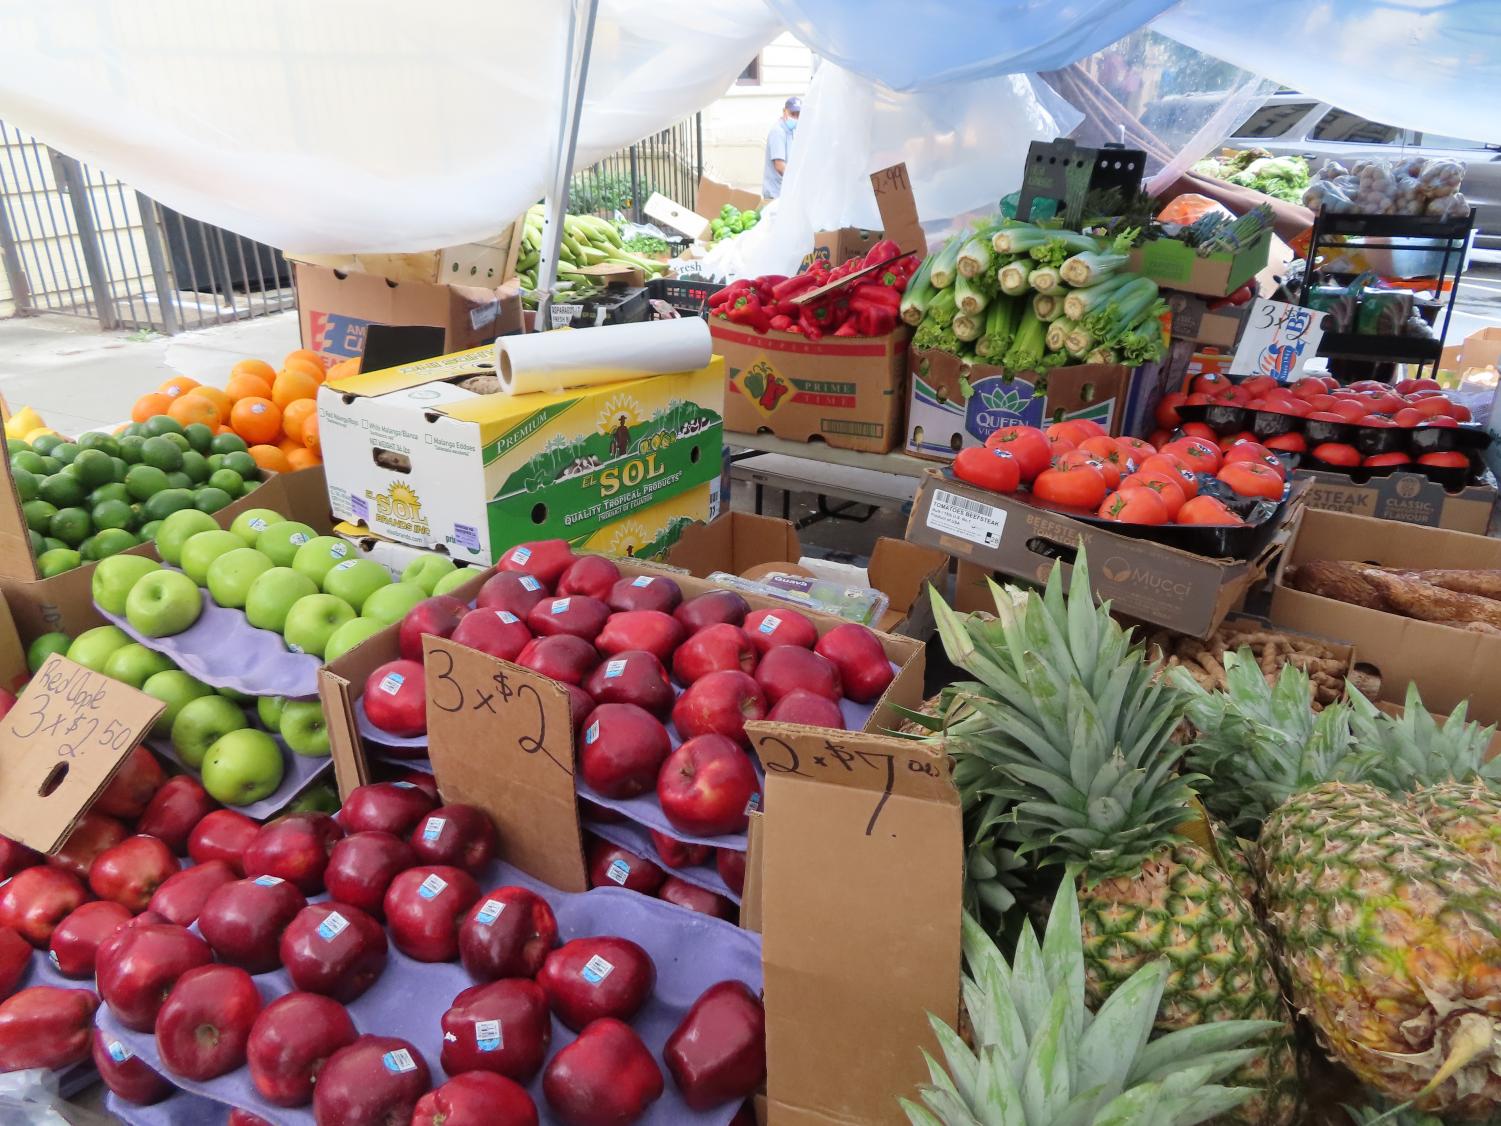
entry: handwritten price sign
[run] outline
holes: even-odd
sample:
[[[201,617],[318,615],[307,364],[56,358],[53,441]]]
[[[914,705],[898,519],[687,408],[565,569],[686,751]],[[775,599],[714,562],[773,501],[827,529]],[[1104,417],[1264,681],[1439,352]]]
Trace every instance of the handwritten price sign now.
[[[1247,323],[1229,370],[1234,375],[1267,375],[1283,383],[1302,376],[1305,363],[1316,355],[1322,336],[1321,313],[1303,307],[1266,299],[1257,299],[1248,317]]]
[[[100,792],[128,753],[138,744],[165,706],[162,702],[54,654],[42,666],[0,725],[0,831],[41,851],[52,851],[63,843],[76,820]]]

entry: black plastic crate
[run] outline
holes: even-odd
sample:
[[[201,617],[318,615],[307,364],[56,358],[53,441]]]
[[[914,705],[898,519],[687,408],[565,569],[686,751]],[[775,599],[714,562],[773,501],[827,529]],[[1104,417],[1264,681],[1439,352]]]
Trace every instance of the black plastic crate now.
[[[664,301],[671,305],[682,315],[708,316],[708,298],[725,287],[724,283],[717,283],[699,279],[655,278],[647,282],[647,294],[650,299]]]

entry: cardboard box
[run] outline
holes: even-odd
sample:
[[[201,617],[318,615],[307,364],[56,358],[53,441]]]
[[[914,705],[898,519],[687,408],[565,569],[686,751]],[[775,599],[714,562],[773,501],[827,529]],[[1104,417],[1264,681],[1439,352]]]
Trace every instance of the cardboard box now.
[[[1174,339],[1187,340],[1202,345],[1223,348],[1233,352],[1243,330],[1253,301],[1239,306],[1224,306],[1218,309],[1210,309],[1210,302],[1192,294],[1174,291],[1165,294],[1172,317],[1171,335]]]
[[[493,288],[516,276],[516,264],[519,254],[524,222],[519,220],[492,238],[442,249],[411,253],[371,253],[328,255],[284,251],[284,257],[296,263],[347,273],[361,273],[394,281]]]
[[[1057,559],[1071,564],[1081,546],[1089,552],[1091,587],[1099,599],[1108,599],[1119,613],[1205,639],[1230,611],[1241,607],[1249,590],[1266,574],[1266,561],[1275,546],[1246,561],[1210,558],[1109,531],[1034,507],[1018,498],[1000,495],[931,471],[920,482],[907,529],[908,540],[943,550],[961,560],[957,596],[973,610],[977,584],[984,589],[975,570],[996,572],[1034,583],[1044,582]]]
[[[1438,367],[1461,374],[1473,368],[1491,368],[1501,365],[1501,327],[1487,327],[1472,333],[1459,344],[1444,347]]]
[[[517,542],[558,537],[585,543],[599,530],[721,479],[723,363],[717,356],[704,369],[544,394],[517,396],[477,394],[457,385],[456,380],[495,373],[494,349],[478,348],[323,385],[318,398],[321,438],[333,515],[400,543],[446,551],[458,560],[491,562]],[[716,508],[716,488],[686,506],[696,520]]]
[[[1218,297],[1227,296],[1251,279],[1267,266],[1271,251],[1273,234],[1265,230],[1256,240],[1237,252],[1222,251],[1203,257],[1179,240],[1166,238],[1153,239],[1132,250],[1128,268],[1155,281],[1164,288]]]
[[[1308,505],[1314,508],[1481,535],[1486,534],[1498,495],[1496,486],[1489,483],[1470,485],[1455,493],[1448,492],[1440,485],[1419,474],[1400,472],[1358,480],[1352,476],[1331,471],[1299,469],[1294,476],[1311,482],[1306,494]]]
[[[831,267],[840,265],[851,259],[864,256],[874,244],[883,238],[883,231],[854,227],[845,227],[832,230],[822,230],[815,233],[812,251],[801,260],[799,269],[804,270],[815,260],[821,259],[828,262]]]
[[[700,215],[712,218],[717,217],[725,204],[731,205],[741,211],[754,210],[759,211],[763,200],[758,192],[735,188],[705,175],[700,178],[696,188],[695,211]]]
[[[1441,623],[1421,621],[1345,603],[1294,589],[1285,584],[1288,568],[1315,560],[1356,560],[1397,567],[1501,568],[1501,541],[1481,536],[1308,508],[1296,517],[1274,581],[1270,617],[1274,623],[1354,644],[1360,663],[1373,665],[1381,677],[1381,697],[1401,704],[1409,682],[1417,686],[1427,707],[1436,714],[1449,712],[1468,699],[1471,718],[1486,723],[1501,723],[1501,695],[1496,692],[1497,669],[1501,667],[1501,636],[1476,633]]]
[[[476,286],[436,284],[420,281],[397,281],[367,273],[347,272],[299,263],[294,268],[302,345],[335,361],[364,355],[371,324],[401,330],[399,347],[404,358],[426,358],[492,342],[497,336],[521,331],[522,321],[519,293],[493,285]]]
[[[695,241],[707,241],[710,234],[709,227],[713,219],[718,217],[724,205],[728,203],[741,210],[759,210],[762,200],[756,193],[733,188],[705,176],[701,178],[697,186],[695,208],[690,208],[658,192],[653,192],[643,207],[643,215]]]

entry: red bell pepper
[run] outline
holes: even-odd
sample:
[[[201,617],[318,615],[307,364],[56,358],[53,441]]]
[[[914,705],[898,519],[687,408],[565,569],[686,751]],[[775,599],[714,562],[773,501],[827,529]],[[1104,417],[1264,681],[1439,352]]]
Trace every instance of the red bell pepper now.
[[[832,335],[841,338],[858,336],[863,334],[858,331],[858,327],[854,318],[846,321],[837,328]]]
[[[872,246],[864,258],[862,267],[869,267],[891,260],[902,253],[901,249],[895,241],[890,239],[882,239]]]
[[[763,308],[757,294],[748,291],[734,301],[728,311],[728,318],[733,323],[751,328],[760,334],[766,332],[769,327],[770,317]]]
[[[769,326],[772,330],[781,331],[788,331],[792,323],[791,316],[779,313],[770,318]]]
[[[815,310],[807,306],[802,306],[799,312],[799,324],[804,335],[811,341],[815,341],[821,338],[823,334],[823,329],[816,315]],[[820,309],[823,313],[827,315],[827,309]]]
[[[864,283],[856,287],[850,297],[851,306],[855,308],[867,307],[896,310],[900,307],[901,292],[895,288],[878,282]]]
[[[773,287],[773,294],[775,301],[779,303],[788,301],[800,294],[818,287],[821,283],[814,274],[809,273],[786,279]]]
[[[724,288],[711,295],[708,300],[708,307],[717,308],[733,300],[746,291],[750,284],[748,279],[736,279]]]

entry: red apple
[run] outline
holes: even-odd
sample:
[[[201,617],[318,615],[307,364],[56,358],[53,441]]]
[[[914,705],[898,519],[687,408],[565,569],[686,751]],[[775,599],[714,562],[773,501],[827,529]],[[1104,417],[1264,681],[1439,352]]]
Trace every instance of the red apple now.
[[[263,1006],[259,992],[250,975],[238,967],[214,964],[190,969],[179,977],[161,1007],[155,1023],[155,1038],[160,1062],[169,1073],[191,1081],[204,1082],[238,1068],[245,1062],[247,1044],[251,1029]]]
[[[611,609],[617,612],[626,612],[638,610],[654,610],[672,614],[682,601],[681,589],[675,581],[665,576],[640,575],[620,579],[614,584],[605,600]]]
[[[357,1029],[344,1006],[330,997],[308,992],[291,992],[275,999],[262,1010],[252,1026],[246,1048],[249,1076],[260,1096],[274,1105],[285,1107],[305,1106],[312,1101],[316,1076],[330,1055],[358,1039]]]
[[[598,703],[627,703],[634,704],[659,717],[665,717],[673,707],[674,694],[664,667],[654,654],[641,650],[627,650],[604,660],[586,680],[584,687]]]
[[[746,853],[725,847],[721,847],[716,850],[716,869],[726,885],[737,895],[743,894],[746,863]]]
[[[59,868],[43,866],[23,869],[0,887],[0,926],[15,928],[33,947],[46,948],[57,925],[88,898],[88,892],[77,877]]]
[[[25,868],[42,864],[45,858],[42,854],[8,837],[0,836],[0,880],[8,879],[17,872]]]
[[[668,877],[657,890],[657,898],[694,912],[732,921],[736,912],[735,904],[721,895],[675,877]]]
[[[165,774],[155,757],[146,746],[138,746],[132,750],[115,773],[104,790],[94,802],[91,808],[106,815],[129,820],[139,818],[165,779]]]
[[[672,669],[674,677],[686,687],[708,674],[719,671],[739,671],[750,675],[755,669],[757,654],[748,637],[740,627],[725,622],[712,625],[688,637],[673,654]]]
[[[732,1101],[744,1100],[756,1092],[766,1077],[765,1014],[761,1000],[741,981],[729,980],[712,985],[697,999],[664,1046],[663,1059],[688,1108],[702,1113]]]
[[[571,684],[566,684],[562,686],[567,692],[569,704],[571,734],[576,735],[581,731],[584,721],[595,707],[595,700],[584,688]]]
[[[531,575],[518,572],[499,571],[494,573],[481,587],[476,597],[476,609],[505,610],[524,620],[535,604],[550,594],[540,581]]]
[[[225,1126],[274,1126],[263,1118],[241,1108],[232,1108]]]
[[[655,965],[645,950],[631,940],[607,935],[575,939],[550,953],[536,980],[546,994],[551,1009],[567,1027],[576,1031],[595,1020],[606,1017],[629,1021],[652,994],[656,977]]]
[[[779,607],[772,609],[756,610],[747,615],[744,622],[744,628],[752,644],[763,657],[772,648],[785,645],[791,645],[812,649],[818,638],[817,631],[811,620],[796,610]]]
[[[158,886],[179,870],[179,863],[165,843],[153,836],[135,835],[100,854],[90,868],[89,885],[96,896],[120,903],[134,913],[145,909]]]
[[[551,636],[566,633],[591,641],[598,635],[610,613],[609,609],[601,600],[585,595],[562,595],[541,601],[529,612],[526,622],[533,633],[539,636]]]
[[[327,1126],[403,1126],[410,1122],[418,1100],[431,1086],[429,1069],[420,1052],[408,1040],[366,1034],[334,1053],[321,1068],[314,1089],[314,1112],[316,1121]]]
[[[212,962],[212,953],[206,941],[184,928],[173,924],[153,924],[123,928],[107,954],[103,949],[97,959],[97,982],[100,994],[118,1021],[126,1027],[139,1032],[151,1032],[160,1008],[172,987],[183,974]]]
[[[590,887],[618,886],[647,895],[652,894],[663,883],[664,873],[656,865],[636,854],[602,838],[594,837],[589,841],[587,855]]]
[[[411,1126],[538,1126],[538,1117],[535,1105],[526,1090],[514,1081],[491,1072],[476,1071],[459,1074],[423,1096],[417,1103]]]
[[[631,650],[644,650],[653,654],[665,665],[672,659],[673,652],[686,636],[685,627],[670,615],[654,609],[612,613],[594,643],[599,651],[607,656]]]
[[[744,729],[747,721],[765,719],[768,703],[758,680],[737,669],[709,673],[695,680],[678,698],[672,710],[672,721],[682,739],[712,734],[725,737],[748,748],[749,742]]]
[[[506,609],[488,610],[473,611],[464,617],[452,633],[451,638],[454,642],[503,660],[514,661],[532,638],[531,633],[522,619]]]
[[[65,977],[80,979],[93,979],[96,968],[96,955],[101,944],[131,919],[131,911],[119,904],[105,899],[83,903],[62,920],[53,931],[49,945],[49,957],[56,969]]]
[[[335,899],[359,908],[379,918],[383,917],[383,900],[390,883],[398,873],[418,863],[417,857],[404,840],[390,833],[379,831],[356,832],[335,844],[324,877],[328,892]]]
[[[467,913],[459,927],[458,944],[462,963],[471,976],[484,980],[514,977],[534,978],[558,940],[558,925],[547,900],[521,887],[507,886],[495,889],[482,896]]]
[[[326,995],[346,1005],[361,996],[382,975],[389,957],[384,929],[371,915],[347,903],[328,901],[307,905],[282,932],[279,949],[281,961],[298,990]]]
[[[658,857],[662,864],[674,869],[705,864],[713,850],[708,846],[684,842],[651,828],[649,834]]]
[[[724,590],[713,590],[685,601],[675,609],[674,615],[690,633],[696,633],[713,624],[726,623],[740,626],[750,612],[750,606],[742,596],[735,592]]]
[[[448,595],[436,595],[420,602],[404,615],[398,628],[398,647],[401,658],[407,661],[421,663],[424,658],[423,636],[430,635],[445,638],[450,637],[463,617],[469,613],[469,606],[458,598]]]
[[[555,589],[558,595],[583,595],[602,601],[607,598],[614,586],[621,578],[619,570],[615,563],[599,555],[583,555],[570,565],[557,581]]]
[[[149,909],[128,919],[116,930],[98,944],[94,957],[96,981],[103,969],[114,956],[118,949],[129,936],[128,932],[136,928],[167,923],[165,918]]]
[[[444,1040],[439,1063],[450,1076],[469,1071],[485,1071],[500,1074],[521,1083],[528,1083],[542,1067],[551,1041],[552,1024],[546,994],[535,982],[515,977],[469,987],[459,993],[441,1019]]]
[[[28,941],[13,927],[0,927],[0,1001],[11,995],[30,969],[33,949]]]
[[[404,838],[417,823],[437,805],[435,798],[413,783],[388,781],[362,785],[351,791],[336,818],[348,833],[379,831]]]
[[[279,817],[263,826],[247,847],[242,857],[243,867],[247,876],[273,875],[289,881],[305,894],[312,895],[324,890],[323,875],[333,846],[345,833],[330,814],[318,812],[296,812]]]
[[[845,695],[859,703],[873,703],[881,696],[894,678],[890,662],[878,636],[868,628],[857,623],[847,623],[835,627],[817,641],[813,651],[832,662],[839,671]]]
[[[84,812],[60,849],[47,857],[47,863],[72,874],[82,880],[87,880],[89,869],[97,856],[125,839],[130,835],[125,825],[116,819],[90,811]]]
[[[214,810],[203,817],[193,828],[189,836],[187,846],[188,854],[196,864],[203,864],[213,860],[223,860],[238,875],[243,875],[243,853],[262,826],[243,814],[230,810]]]
[[[619,1126],[637,1121],[664,1092],[662,1072],[650,1051],[628,1024],[612,1019],[601,1019],[584,1028],[577,1039],[557,1053],[544,1071],[543,1092],[557,1119],[567,1126]]]
[[[219,809],[219,803],[209,796],[197,779],[188,774],[180,774],[166,780],[152,797],[137,825],[138,832],[159,838],[178,856],[187,851],[193,831],[203,819]]]
[[[150,902],[150,908],[171,922],[189,927],[197,918],[209,895],[219,887],[233,882],[238,878],[235,871],[226,861],[212,860],[202,864],[185,869],[171,876],[158,887]]]
[[[91,1053],[94,1064],[106,1086],[116,1097],[135,1105],[144,1106],[158,1103],[176,1091],[175,1085],[147,1065],[122,1041],[95,1028],[91,1037]]]
[[[845,730],[845,722],[839,705],[825,696],[801,688],[797,688],[783,696],[769,712],[767,718],[772,721]]]
[[[361,698],[370,723],[386,733],[405,738],[411,738],[426,734],[426,693],[424,668],[418,660],[400,659],[381,664],[367,677]]]
[[[791,692],[797,690],[811,691],[836,702],[843,696],[841,677],[837,667],[829,660],[810,650],[793,645],[778,645],[767,651],[756,668],[755,679],[765,694],[769,704],[774,705]]]
[[[658,780],[657,791],[663,812],[673,826],[682,832],[701,837],[743,832],[747,828],[749,811],[759,804],[759,783],[749,757],[738,745],[723,736],[710,734],[691,739],[678,747],[664,764]]]
[[[386,917],[392,938],[398,950],[417,961],[437,962],[454,960],[458,953],[458,922],[479,897],[479,887],[468,872],[452,866],[424,865],[399,874],[388,889],[384,904]]]
[[[602,796],[624,800],[652,790],[661,765],[672,749],[667,729],[648,712],[633,704],[601,704],[585,719],[579,747],[579,774],[589,786]]]
[[[559,634],[551,636],[536,638],[529,642],[517,658],[517,663],[542,675],[569,685],[580,685],[599,663],[599,653],[589,641],[570,634]]]
[[[498,835],[493,821],[485,811],[469,804],[455,803],[438,807],[417,823],[410,835],[409,842],[418,862],[433,865],[454,865],[475,874],[481,871],[495,858],[499,850]]]
[[[282,932],[307,904],[304,896],[294,884],[275,876],[260,876],[240,880],[215,890],[204,904],[198,918],[198,929],[220,960],[255,973],[267,972],[280,966],[279,939]]]
[[[7,1072],[36,1068],[63,1069],[81,1061],[89,1056],[94,1014],[100,1000],[92,990],[35,986],[22,990],[0,1003],[0,1071]],[[34,1121],[23,1110],[17,1121]]]
[[[499,560],[497,569],[501,571],[513,571],[531,574],[549,588],[553,588],[576,559],[567,540],[555,539],[521,544],[506,551]]]
[[[414,768],[397,771],[387,775],[383,780],[395,783],[406,783],[426,793],[431,800],[434,807],[441,801],[438,791],[436,780],[430,770],[426,771],[419,769]]]

